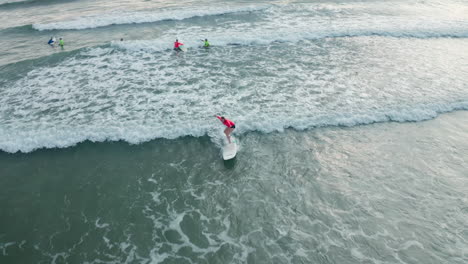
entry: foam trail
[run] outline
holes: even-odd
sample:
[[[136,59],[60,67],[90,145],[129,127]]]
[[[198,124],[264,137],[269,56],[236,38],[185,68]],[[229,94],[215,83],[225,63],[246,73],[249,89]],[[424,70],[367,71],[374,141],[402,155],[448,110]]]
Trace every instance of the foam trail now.
[[[258,6],[251,5],[247,6],[237,7],[208,6],[201,9],[192,8],[188,9],[169,9],[150,12],[146,12],[142,11],[138,12],[117,12],[77,18],[70,21],[65,21],[42,24],[33,24],[33,28],[40,31],[47,30],[76,30],[103,27],[111,25],[127,24],[146,23],[168,20],[182,20],[195,17],[207,16],[211,16],[244,12],[252,12],[266,9],[269,6],[263,5]]]

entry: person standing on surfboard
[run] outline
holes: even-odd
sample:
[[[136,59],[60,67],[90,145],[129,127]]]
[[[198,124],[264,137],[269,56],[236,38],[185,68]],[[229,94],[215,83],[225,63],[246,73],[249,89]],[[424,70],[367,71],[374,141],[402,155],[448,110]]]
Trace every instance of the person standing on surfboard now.
[[[178,41],[178,39],[176,39],[176,41],[174,43],[174,50],[178,51],[182,51],[181,50],[180,46],[184,45],[184,44]]]
[[[230,135],[235,128],[235,123],[230,120],[226,119],[222,116],[219,116],[215,115],[223,124],[227,126],[227,127],[224,131],[225,134],[228,140],[229,144],[231,144]]]

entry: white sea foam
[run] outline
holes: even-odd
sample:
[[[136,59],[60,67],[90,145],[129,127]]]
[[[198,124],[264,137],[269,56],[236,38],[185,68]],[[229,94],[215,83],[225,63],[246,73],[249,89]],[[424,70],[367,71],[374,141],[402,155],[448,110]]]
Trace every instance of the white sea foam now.
[[[4,151],[13,153],[18,151],[25,152],[30,152],[39,148],[60,148],[69,147],[86,140],[95,142],[123,140],[133,144],[137,144],[157,138],[173,139],[185,136],[193,136],[197,137],[207,135],[213,130],[220,128],[214,120],[204,119],[204,123],[197,121],[200,126],[194,128],[195,124],[187,125],[177,122],[173,125],[162,128],[156,124],[145,126],[135,126],[131,123],[123,122],[118,126],[110,128],[103,125],[94,124],[89,126],[53,128],[54,129],[40,128],[20,131],[1,129],[0,148]],[[236,122],[241,123],[236,130],[236,136],[250,131],[260,131],[266,133],[278,131],[280,132],[287,128],[302,130],[316,127],[333,126],[351,126],[391,121],[404,122],[413,122],[427,120],[435,117],[441,113],[457,110],[468,110],[468,101],[460,103],[426,106],[422,108],[381,110],[372,114],[362,112],[362,113],[334,115],[322,115],[315,118],[309,118],[305,119],[298,116],[296,120],[286,118],[278,119],[273,116],[268,117],[264,116],[260,123],[252,116],[248,119],[236,115],[232,115]]]
[[[166,32],[158,39],[115,42],[108,48],[92,48],[81,52],[55,66],[36,68],[25,77],[8,85],[0,91],[1,126],[0,131],[0,149],[9,152],[29,152],[39,148],[67,147],[86,140],[97,142],[122,140],[135,144],[158,138],[172,139],[185,136],[209,136],[219,143],[222,138],[222,127],[212,114],[224,114],[238,123],[237,135],[250,131],[273,132],[287,128],[302,129],[324,126],[350,126],[390,121],[402,122],[427,120],[441,113],[468,108],[468,96],[465,92],[467,83],[462,74],[466,44],[455,42],[451,47],[452,53],[442,46],[421,49],[422,40],[360,38],[356,39],[343,38],[338,41],[345,47],[337,48],[330,39],[317,43],[306,41],[310,39],[337,36],[372,35],[378,32],[385,36],[402,36],[410,34],[431,37],[446,34],[462,36],[468,27],[454,21],[424,20],[412,24],[406,19],[363,15],[360,21],[342,20],[323,22],[298,15],[287,17],[287,12],[297,12],[297,8],[284,11],[277,9],[268,10],[267,17],[255,27],[249,27],[247,22],[198,30],[191,28],[175,28]],[[189,53],[160,52],[170,48],[175,35],[189,47]],[[202,44],[199,36],[208,37],[214,46],[208,51],[195,48]],[[437,72],[430,76],[421,76],[426,72]],[[372,67],[377,61],[382,67]],[[228,44],[243,44],[234,47]]]
[[[235,24],[222,24],[215,27],[192,28],[188,27],[176,27],[161,34],[156,39],[142,40],[117,41],[111,44],[115,47],[135,51],[142,50],[152,52],[170,49],[175,38],[179,38],[187,47],[197,47],[202,45],[200,40],[201,36],[209,39],[212,44],[217,46],[236,45],[265,45],[277,42],[300,43],[300,41],[336,37],[348,37],[379,36],[401,38],[438,38],[442,37],[461,38],[468,38],[468,20],[455,19],[451,20],[443,19],[437,16],[430,17],[421,15],[417,16],[407,16],[379,15],[364,13],[357,14],[348,12],[346,5],[332,8],[327,5],[320,5],[320,8],[307,5],[293,5],[286,8],[272,7],[263,12],[263,17],[255,22],[248,21],[244,22],[240,21]]]
[[[41,31],[44,30],[66,30],[64,29],[77,30],[102,27],[112,25],[126,24],[147,23],[168,20],[182,20],[195,17],[211,16],[236,13],[257,11],[265,9],[269,7],[265,5],[250,5],[246,6],[205,6],[202,8],[187,8],[169,9],[157,10],[149,12],[145,11],[133,12],[115,12],[75,18],[69,21],[64,21],[41,24],[34,24],[33,28]]]
[[[403,28],[397,25],[393,28],[389,27],[387,29],[379,28],[349,28],[336,26],[329,28],[325,28],[313,27],[307,30],[280,28],[269,30],[265,30],[238,32],[234,36],[229,33],[208,32],[210,31],[191,33],[175,33],[169,37],[164,36],[157,39],[149,40],[142,40],[118,41],[112,42],[111,46],[134,51],[142,50],[149,51],[163,51],[172,48],[172,43],[174,40],[174,36],[182,36],[178,38],[189,48],[197,48],[203,44],[199,41],[199,35],[208,37],[210,42],[217,46],[238,45],[265,45],[277,42],[282,42],[297,43],[306,40],[320,39],[334,37],[381,36],[403,38],[433,38],[446,37],[463,38],[468,37],[468,25],[460,27],[456,25],[452,27],[446,25],[442,27],[435,26],[430,29],[431,25],[427,25],[422,28],[413,27]],[[401,24],[411,23],[407,21]],[[242,37],[237,36],[242,35]]]
[[[7,242],[5,243],[0,243],[0,249],[2,253],[3,256],[9,255],[7,253],[7,248],[16,244],[16,242]]]
[[[99,223],[100,219],[99,217],[98,219],[96,219],[95,223],[95,227],[100,229],[109,227],[109,224],[107,223]]]
[[[230,223],[227,215],[204,215],[211,213],[198,207],[198,202],[195,198],[194,193],[198,193],[208,199],[214,199],[213,193],[220,190],[218,185],[192,185],[188,179],[187,186],[175,195],[166,196],[168,190],[173,190],[171,186],[167,186],[167,182],[156,179],[153,176],[149,182],[159,182],[153,186],[153,191],[148,195],[154,198],[153,192],[160,193],[164,199],[149,199],[147,206],[151,207],[155,206],[160,207],[162,203],[167,210],[162,213],[155,210],[145,210],[145,214],[153,223],[154,246],[150,254],[150,259],[152,263],[161,263],[167,259],[180,258],[180,250],[186,249],[190,249],[191,258],[186,258],[192,263],[196,256],[205,259],[211,259],[215,256],[222,255],[226,246],[230,247],[230,252],[232,252],[232,258],[236,260],[240,263],[245,263],[247,260],[248,253],[256,251],[248,245],[248,241],[243,235],[239,237],[232,235],[230,231]],[[182,207],[175,205],[175,201],[184,201]],[[198,227],[194,229],[186,227],[194,225]],[[171,238],[168,238],[168,233]]]
[[[133,12],[116,12],[76,18],[69,21],[63,21],[41,24],[34,24],[33,28],[40,30],[86,29],[121,24],[144,23],[168,20],[182,20],[194,17],[208,17],[217,15],[244,12],[259,11],[255,20],[235,23],[222,23],[212,27],[181,28],[176,28],[164,35],[181,36],[191,33],[196,34],[195,38],[199,40],[199,36],[213,36],[218,38],[216,43],[235,44],[243,40],[252,43],[276,41],[290,41],[329,37],[360,36],[369,36],[373,35],[397,37],[432,38],[443,37],[456,37],[463,38],[468,37],[468,17],[461,11],[449,11],[439,6],[433,7],[426,5],[404,5],[397,8],[390,3],[386,12],[381,12],[382,5],[379,3],[378,7],[370,8],[368,3],[364,5],[357,3],[347,5],[335,4],[299,4],[270,6],[264,5],[234,6],[201,6],[188,9],[180,8]],[[450,6],[456,10],[468,10],[462,6]],[[142,46],[153,43],[142,42],[137,44]],[[242,39],[235,38],[242,35]],[[379,8],[379,13],[374,9]],[[404,15],[408,13],[412,15]]]

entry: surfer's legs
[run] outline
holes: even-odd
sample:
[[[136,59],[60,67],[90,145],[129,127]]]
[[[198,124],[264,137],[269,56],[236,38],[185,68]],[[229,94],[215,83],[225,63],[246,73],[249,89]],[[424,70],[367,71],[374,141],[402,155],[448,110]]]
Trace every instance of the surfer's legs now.
[[[228,126],[224,131],[225,134],[228,140],[229,145],[231,142],[230,141],[230,137],[229,132],[230,134],[230,129]]]
[[[235,128],[227,127],[224,131],[225,134],[228,140],[229,145],[231,143],[230,136],[230,135],[234,129]]]

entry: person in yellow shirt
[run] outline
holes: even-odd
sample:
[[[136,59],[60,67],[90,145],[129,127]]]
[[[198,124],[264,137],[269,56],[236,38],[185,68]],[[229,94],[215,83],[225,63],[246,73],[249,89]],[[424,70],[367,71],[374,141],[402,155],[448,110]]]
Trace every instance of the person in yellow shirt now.
[[[208,48],[210,45],[210,44],[206,38],[204,41],[204,48]]]

